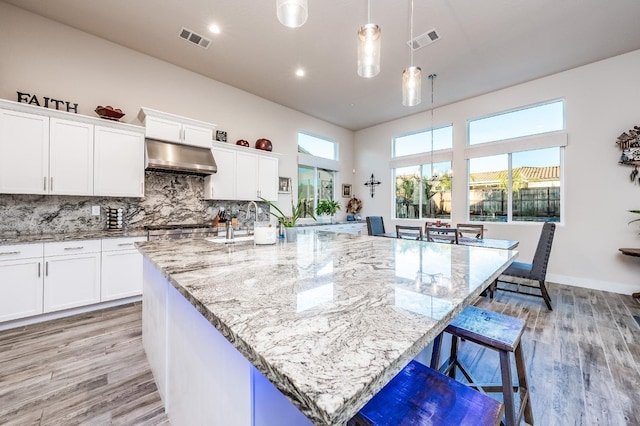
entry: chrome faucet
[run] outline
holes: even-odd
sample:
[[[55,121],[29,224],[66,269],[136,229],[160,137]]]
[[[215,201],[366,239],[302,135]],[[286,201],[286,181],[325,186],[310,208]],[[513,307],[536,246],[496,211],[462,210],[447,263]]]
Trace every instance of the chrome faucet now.
[[[254,207],[255,215],[255,220],[257,223],[258,219],[258,209],[257,205],[255,201],[252,201],[248,202],[246,215],[245,217],[248,222],[250,218],[250,213],[251,205],[255,206]]]

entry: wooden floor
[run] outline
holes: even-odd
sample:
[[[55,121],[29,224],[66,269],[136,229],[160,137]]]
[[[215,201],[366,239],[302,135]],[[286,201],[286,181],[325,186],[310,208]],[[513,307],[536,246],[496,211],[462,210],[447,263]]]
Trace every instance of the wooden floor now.
[[[640,327],[633,317],[640,315],[640,304],[629,295],[623,295],[574,287],[548,284],[554,311],[548,311],[541,298],[498,291],[493,303],[481,298],[478,306],[525,319],[527,326],[522,340],[529,379],[535,424],[544,426],[591,425],[640,425]],[[483,349],[470,342],[463,342],[462,346],[467,362],[471,364],[478,380],[499,381],[498,357],[494,351]]]
[[[169,425],[141,344],[141,307],[140,303],[7,331],[0,332],[0,425]],[[542,426],[561,425],[640,425],[640,327],[632,316],[640,316],[640,304],[629,296],[565,286],[548,284],[555,311],[548,312],[541,298],[498,292],[493,303],[480,299],[479,306],[522,318],[527,321],[523,344],[530,382],[535,423]],[[498,380],[498,358],[495,353],[468,342],[461,342],[461,356],[479,380]]]
[[[0,332],[0,425],[169,425],[164,409],[142,346],[141,335],[141,303],[124,306]]]

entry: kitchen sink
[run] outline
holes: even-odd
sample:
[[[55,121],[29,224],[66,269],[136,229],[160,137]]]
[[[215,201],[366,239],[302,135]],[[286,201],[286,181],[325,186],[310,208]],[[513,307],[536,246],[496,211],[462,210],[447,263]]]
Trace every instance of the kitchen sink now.
[[[226,244],[230,244],[232,243],[254,241],[254,239],[253,235],[249,235],[251,236],[237,236],[233,239],[229,240],[223,237],[220,237],[204,238],[208,241],[215,243]]]

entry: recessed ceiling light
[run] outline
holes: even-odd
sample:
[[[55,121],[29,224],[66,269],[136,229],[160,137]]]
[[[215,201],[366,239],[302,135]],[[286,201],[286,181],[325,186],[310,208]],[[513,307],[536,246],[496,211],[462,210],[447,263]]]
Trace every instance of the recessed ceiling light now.
[[[213,24],[209,26],[209,31],[215,34],[220,34],[221,30],[219,26],[215,24]]]
[[[305,74],[305,73],[304,69],[300,68],[295,71],[295,75],[299,77],[303,77]]]

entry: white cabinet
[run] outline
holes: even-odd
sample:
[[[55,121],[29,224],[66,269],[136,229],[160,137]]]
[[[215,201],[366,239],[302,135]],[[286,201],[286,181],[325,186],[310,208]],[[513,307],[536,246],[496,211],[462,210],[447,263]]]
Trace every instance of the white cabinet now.
[[[258,195],[270,201],[278,201],[278,183],[279,169],[278,171],[279,163],[278,158],[259,155],[258,174]]]
[[[143,258],[141,253],[135,248],[134,243],[138,241],[146,241],[146,237],[133,237],[129,238],[114,238],[102,240],[101,295],[101,302],[135,296],[142,294],[143,278]]]
[[[42,276],[43,244],[10,245],[0,247],[0,322],[39,314],[43,313],[43,280]]]
[[[37,194],[46,194],[48,189],[49,157],[49,117],[8,110],[0,110],[0,193]]]
[[[225,147],[214,146],[212,150],[217,166],[217,173],[206,177],[205,179],[204,196],[205,199],[227,200],[232,200],[236,199],[237,172],[236,159],[236,151]]]
[[[93,139],[94,126],[87,123],[51,118],[50,122],[49,155],[49,188],[48,193],[53,194],[76,195],[93,195],[94,150]]]
[[[205,177],[205,185],[204,198],[219,200],[258,200],[262,197],[270,201],[278,201],[278,175],[279,159],[277,154],[267,154],[256,152],[250,148],[240,147],[214,142],[213,153],[218,169],[216,174]]]
[[[259,194],[258,189],[258,180],[259,176],[258,169],[259,160],[257,154],[250,152],[237,152],[236,163],[237,174],[236,177],[237,184],[236,191],[236,200],[253,200],[258,199]]]
[[[145,136],[148,138],[177,143],[207,148],[211,148],[213,136],[213,131],[216,127],[216,125],[176,115],[147,108],[142,108],[138,116],[140,120],[145,126]]]
[[[308,229],[316,230],[321,231],[325,231],[339,233],[345,233],[357,235],[366,235],[367,232],[366,227],[366,223],[360,222],[354,222],[352,223],[344,223],[310,226]]]
[[[44,312],[51,312],[100,302],[100,258],[101,244],[100,240],[83,240],[79,241],[53,242],[44,244]]]
[[[144,137],[141,133],[107,127],[95,126],[94,183],[94,195],[132,197],[144,197]]]
[[[144,137],[142,128],[125,124],[109,122],[105,120],[8,101],[0,99],[0,193],[33,194],[124,196],[129,197],[142,197],[144,190]]]

